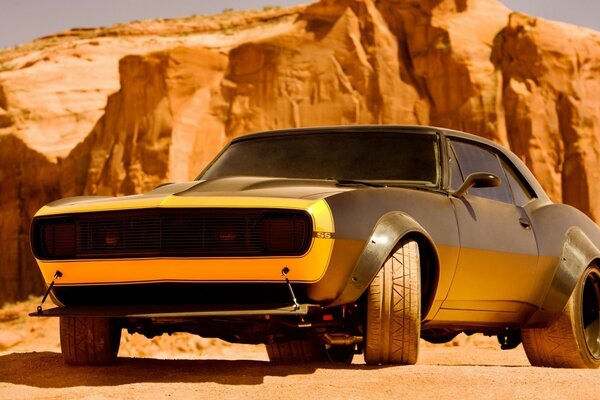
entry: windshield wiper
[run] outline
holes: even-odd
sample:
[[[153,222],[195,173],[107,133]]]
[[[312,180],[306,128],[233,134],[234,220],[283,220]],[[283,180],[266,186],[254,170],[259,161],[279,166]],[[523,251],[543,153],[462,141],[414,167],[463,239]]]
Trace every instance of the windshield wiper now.
[[[380,187],[386,187],[388,186],[380,183],[373,182],[357,180],[347,179],[342,179],[328,178],[328,180],[333,180],[335,181],[337,185],[344,186],[364,185],[365,186],[382,188]]]

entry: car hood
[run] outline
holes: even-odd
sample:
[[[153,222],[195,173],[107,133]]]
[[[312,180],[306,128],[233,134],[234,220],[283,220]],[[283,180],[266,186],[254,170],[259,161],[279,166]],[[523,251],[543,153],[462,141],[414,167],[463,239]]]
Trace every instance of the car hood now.
[[[338,186],[335,181],[280,178],[250,177],[228,177],[205,181],[198,181],[164,184],[145,194],[118,197],[106,196],[83,196],[66,198],[50,203],[38,211],[37,215],[60,214],[64,213],[158,207],[227,206],[253,206],[286,204],[290,205],[295,204],[302,207],[329,196],[366,187],[360,186]],[[290,198],[297,201],[291,203]]]
[[[337,185],[335,181],[280,178],[252,177],[228,177],[205,181],[193,182],[188,188],[181,190],[175,186],[173,189],[178,191],[172,194],[179,196],[205,197],[203,196],[237,196],[289,198],[317,200],[338,193],[357,189],[355,187],[341,186]],[[157,189],[153,192],[161,191],[163,188],[166,192],[171,190],[171,185],[166,185]]]

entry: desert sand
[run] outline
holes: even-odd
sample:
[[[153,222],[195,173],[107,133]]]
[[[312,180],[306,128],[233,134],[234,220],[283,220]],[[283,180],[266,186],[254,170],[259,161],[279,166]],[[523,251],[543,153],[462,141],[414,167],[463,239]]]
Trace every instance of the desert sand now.
[[[241,399],[382,399],[386,398],[403,399],[596,399],[600,398],[600,371],[555,369],[531,367],[521,346],[509,351],[501,351],[495,339],[478,335],[457,337],[452,343],[434,346],[423,341],[418,363],[414,366],[366,366],[361,356],[356,356],[352,365],[321,364],[275,365],[269,363],[263,346],[234,345],[213,339],[206,339],[186,334],[165,335],[150,340],[138,335],[123,334],[117,365],[110,367],[69,367],[64,364],[60,352],[57,319],[42,319],[27,317],[27,313],[34,310],[39,298],[34,298],[29,301],[6,306],[0,312],[0,399],[7,399],[154,399],[158,398]]]

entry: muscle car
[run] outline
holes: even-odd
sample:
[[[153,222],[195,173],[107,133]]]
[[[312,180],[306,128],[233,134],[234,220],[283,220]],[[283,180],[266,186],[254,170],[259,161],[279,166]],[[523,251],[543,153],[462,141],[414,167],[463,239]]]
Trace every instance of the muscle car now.
[[[420,338],[433,343],[448,342],[461,332],[497,336],[503,350],[522,345],[532,366],[597,368],[600,364],[600,231],[593,221],[573,207],[553,203],[521,160],[502,146],[473,135],[430,126],[382,126],[319,127],[265,132],[236,138],[191,182],[164,184],[145,194],[120,197],[78,197],[59,200],[42,207],[33,219],[31,230],[32,249],[56,307],[47,309],[40,306],[34,316],[60,318],[61,347],[65,363],[79,365],[104,365],[116,362],[122,330],[151,337],[166,333],[187,332],[237,343],[264,343],[272,362],[351,362],[355,354],[363,354],[366,364],[413,364],[417,361]]]

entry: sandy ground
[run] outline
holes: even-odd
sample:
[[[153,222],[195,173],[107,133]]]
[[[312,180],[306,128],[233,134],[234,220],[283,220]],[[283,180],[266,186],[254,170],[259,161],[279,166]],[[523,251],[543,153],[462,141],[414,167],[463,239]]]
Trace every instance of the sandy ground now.
[[[25,313],[35,310],[36,299],[27,302],[6,306],[0,312],[0,399],[53,399],[74,398],[91,400],[108,399],[155,399],[159,398],[238,399],[380,399],[384,398],[409,399],[600,399],[600,371],[535,368],[529,365],[521,346],[511,351],[501,351],[495,339],[476,335],[470,337],[462,336],[447,345],[432,345],[423,342],[418,365],[406,367],[373,367],[365,365],[362,357],[357,357],[351,366],[320,364],[281,366],[268,364],[264,346],[234,345],[184,334],[147,339],[138,335],[123,335],[118,365],[111,367],[67,367],[62,363],[58,335],[58,320],[30,318]]]

